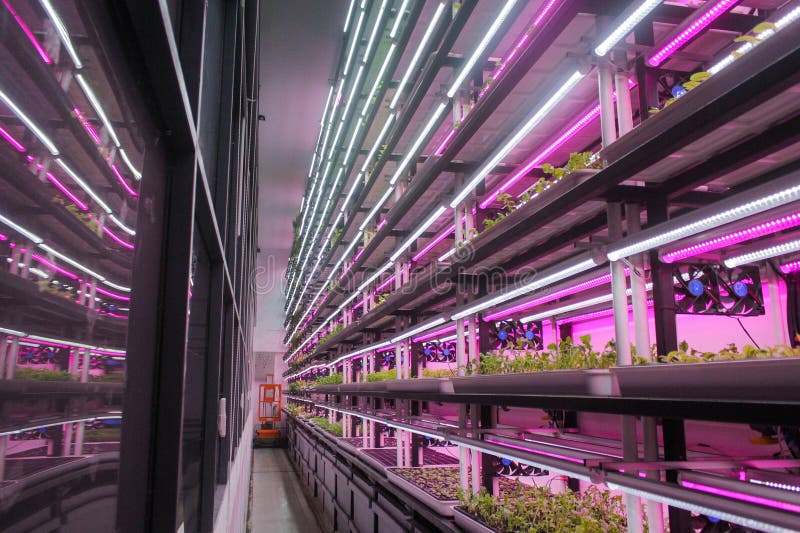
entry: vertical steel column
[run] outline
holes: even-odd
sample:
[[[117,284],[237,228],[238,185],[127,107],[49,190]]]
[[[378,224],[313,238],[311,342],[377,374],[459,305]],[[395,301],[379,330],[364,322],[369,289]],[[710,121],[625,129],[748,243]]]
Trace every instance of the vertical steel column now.
[[[781,281],[775,270],[771,264],[767,263],[766,270],[767,274],[766,278],[768,286],[768,291],[770,303],[769,307],[770,315],[772,318],[774,341],[776,345],[790,344],[787,339],[785,324],[788,322],[785,316],[785,307],[782,301],[779,288]]]
[[[7,451],[8,435],[0,436],[0,481],[3,481],[5,478],[4,474],[5,470],[5,459]]]
[[[628,83],[628,74],[625,70],[627,59],[627,52],[615,52],[614,58],[622,63],[621,68],[615,69],[614,76],[614,83],[616,94],[616,104],[619,136],[621,137],[633,129],[633,118],[632,105]]]
[[[62,430],[63,436],[61,456],[66,456],[71,455],[72,435],[73,423],[68,423],[66,424],[62,424]]]
[[[5,379],[13,379],[15,374],[16,364],[19,352],[19,337],[14,337],[11,341],[10,346],[7,352],[6,368],[6,372]]]
[[[603,59],[598,66],[598,86],[600,109],[602,144],[605,148],[617,139],[613,98],[613,75],[610,64]]]
[[[623,263],[613,260],[610,264],[611,274],[616,345],[618,366],[630,365],[632,361],[630,347],[628,325],[627,286]],[[638,461],[638,448],[636,432],[636,421],[635,417],[625,415],[621,417],[622,444],[625,461]],[[627,529],[629,533],[641,533],[642,527],[641,506],[638,498],[632,495],[626,494],[625,498],[627,513]],[[614,242],[622,237],[621,203],[609,203],[607,209],[609,242]]]
[[[83,365],[81,369],[81,383],[87,383],[89,374],[91,354],[89,348],[83,348]]]
[[[0,334],[0,379],[3,379],[5,375],[6,357],[8,352],[9,342],[8,336],[4,334]],[[0,480],[2,480],[1,476]]]
[[[32,254],[34,243],[28,242],[22,256],[22,265],[20,272],[20,276],[24,279],[28,279],[31,265],[32,258]]]
[[[85,430],[85,420],[80,422],[76,423],[75,432],[74,455],[83,455],[83,449]]]
[[[630,258],[632,268],[630,276],[632,292],[632,301],[636,351],[638,356],[651,359],[647,301],[646,282],[644,268],[644,254],[636,254]],[[642,424],[645,461],[658,461],[658,445],[657,420],[652,417],[642,417]],[[661,503],[651,500],[646,500],[647,519],[648,531],[652,533],[663,533],[663,513]],[[626,219],[629,235],[641,231],[641,210],[639,204],[626,204]],[[647,477],[651,479],[659,479],[659,473],[653,470],[646,473]]]
[[[650,253],[650,264],[653,287],[654,317],[657,351],[660,356],[678,348],[674,294],[671,267],[660,262],[657,251],[653,249]],[[682,420],[662,419],[662,427],[664,450],[664,459],[668,461],[680,461],[686,459],[686,448],[684,424]],[[648,224],[653,225],[669,220],[667,200],[660,199],[649,202],[647,206]],[[690,513],[682,509],[669,506],[669,522],[671,531],[688,531],[690,527]],[[666,481],[677,485],[678,472],[674,470],[666,470]]]
[[[642,122],[650,117],[649,109],[658,106],[658,83],[656,71],[647,66],[645,54],[640,54],[636,60],[635,69],[638,87],[640,120]],[[648,18],[634,28],[634,42],[638,45],[649,47],[654,46],[654,33],[651,20]]]

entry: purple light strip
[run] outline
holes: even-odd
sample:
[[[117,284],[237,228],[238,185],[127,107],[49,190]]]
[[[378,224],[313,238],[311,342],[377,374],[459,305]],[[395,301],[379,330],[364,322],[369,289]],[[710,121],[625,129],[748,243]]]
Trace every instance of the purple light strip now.
[[[416,262],[447,237],[455,231],[455,223],[432,239],[416,254],[412,257],[412,261]]]
[[[522,166],[512,173],[500,187],[488,195],[480,204],[480,209],[485,209],[491,205],[499,195],[505,192],[518,181],[534,168],[540,164],[556,150],[562,146],[574,136],[597,118],[600,113],[600,106],[598,104],[587,111],[563,133],[542,151],[522,165]],[[628,82],[629,88],[635,87],[636,83],[629,79]],[[616,101],[616,93],[613,93],[613,100]]]
[[[539,450],[533,450],[525,447],[504,442],[496,441],[489,439],[484,439],[485,442],[509,448],[527,452],[533,454],[541,455],[578,464],[584,464],[584,460],[577,458]]]
[[[63,193],[79,208],[84,211],[88,211],[88,205],[83,202],[73,193],[59,180],[50,172],[46,172],[46,177]]]
[[[94,128],[88,121],[81,111],[77,107],[73,107],[73,111],[80,122],[89,135],[90,135],[97,145],[101,145],[101,140],[98,134]]]
[[[711,251],[766,235],[772,234],[779,231],[800,226],[800,211],[743,229],[729,233],[691,245],[676,249],[663,254],[661,260],[666,263],[672,263],[676,261]]]
[[[457,131],[456,129],[452,129],[445,137],[437,149],[435,150],[433,155],[437,156],[441,156],[446,147],[446,146],[455,135]]]
[[[457,325],[453,324],[453,325],[431,332],[425,334],[418,337],[413,338],[411,342],[423,342],[428,340],[433,339],[442,335],[455,331]]]
[[[796,260],[780,265],[780,269],[784,274],[788,274],[800,270],[800,260]]]
[[[129,301],[132,299],[126,296],[115,294],[99,287],[100,286],[95,286],[96,292],[110,297],[118,300],[125,301]]]
[[[120,237],[111,231],[107,227],[103,227],[103,231],[116,242],[125,248],[130,250],[134,250],[134,245],[125,241]]]
[[[395,275],[392,275],[383,282],[376,288],[376,292],[381,292],[382,290],[393,282],[395,278]]]
[[[47,260],[41,256],[36,254],[32,254],[32,258],[39,262],[41,264],[72,279],[78,280],[79,279],[77,275],[73,273],[55,265]]]
[[[117,178],[123,186],[130,196],[134,197],[138,197],[138,193],[132,188],[130,186],[124,178],[115,164],[110,164],[110,167]]]
[[[128,319],[128,316],[120,315],[113,313],[107,312],[103,314],[106,316],[108,316],[113,318],[122,319]]]
[[[8,10],[35,48],[43,61],[48,65],[53,63],[53,61],[38,41],[33,33],[27,25],[9,4],[7,0],[2,0],[3,4]]]
[[[61,343],[57,343],[46,341],[36,339],[26,338],[19,338],[20,341],[28,342],[33,344],[51,346],[61,348],[68,348],[72,346],[65,344]]]
[[[743,493],[703,484],[690,481],[682,480],[681,485],[687,488],[699,491],[717,495],[759,505],[766,506],[785,511],[796,513],[800,513],[800,505],[798,505],[749,494]]]
[[[2,234],[0,234],[0,241],[7,241],[8,239],[8,237],[6,235]]]
[[[0,135],[8,142],[18,151],[24,153],[27,149],[18,141],[6,130],[0,127]]]
[[[509,316],[513,314],[566,296],[571,295],[596,287],[607,284],[611,282],[611,274],[605,274],[565,288],[540,297],[529,300],[507,309],[482,317],[485,322],[496,320]]]
[[[699,16],[687,27],[674,36],[655,53],[648,58],[649,65],[653,67],[657,67],[673,54],[689,42],[710,24],[720,16],[735,6],[741,0],[720,0],[712,4],[709,2],[700,9],[704,10],[703,14]]]
[[[613,315],[613,309],[609,308],[584,314],[557,320],[557,325],[568,324],[605,317]],[[652,308],[654,304],[652,299],[647,300],[647,307]],[[628,304],[628,311],[632,312],[633,306]]]

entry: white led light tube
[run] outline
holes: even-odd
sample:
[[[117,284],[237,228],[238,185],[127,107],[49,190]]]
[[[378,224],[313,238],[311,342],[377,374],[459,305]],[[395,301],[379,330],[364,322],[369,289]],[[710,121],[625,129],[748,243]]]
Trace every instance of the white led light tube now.
[[[362,284],[358,287],[357,292],[361,292],[373,282],[377,279],[393,265],[393,260],[390,260],[382,267],[374,273],[368,278],[362,282]]]
[[[458,90],[475,65],[481,57],[489,43],[495,35],[518,0],[508,0],[502,9],[486,32],[467,62],[463,64],[460,71],[447,93],[448,97],[452,98]]]
[[[724,260],[725,267],[732,268],[745,264],[795,252],[800,250],[800,240],[793,240],[788,242],[768,247],[758,250],[731,257]]]
[[[647,0],[637,3],[635,2],[618,17],[611,25],[614,30],[604,39],[597,46],[594,50],[595,55],[602,57],[612,49],[618,42],[626,37],[635,27],[640,22],[656,7],[661,4],[661,0]]]
[[[440,206],[399,246],[399,247],[390,257],[390,261],[396,261],[404,252],[412,244],[444,213],[446,209],[444,206]]]
[[[390,185],[387,189],[383,195],[371,210],[359,226],[359,230],[363,232],[363,231],[383,205],[388,199],[394,190],[394,186]]]
[[[18,225],[10,219],[0,214],[0,221],[24,236],[35,244],[40,244],[44,240],[37,235],[23,227]]]
[[[1,89],[0,92],[0,99],[23,123],[26,127],[32,131],[39,140],[48,150],[53,156],[59,155],[59,151],[49,137],[34,123],[32,119],[25,114]]]
[[[395,343],[408,338],[419,333],[421,333],[446,322],[447,320],[446,318],[440,316],[434,320],[421,325],[406,331],[392,338],[390,342]]]
[[[607,255],[609,260],[614,261],[661,246],[783,205],[800,199],[800,171],[796,171],[776,180],[740,193],[689,213],[675,218],[624,238],[610,246]]]
[[[75,74],[75,78],[92,106],[104,125],[114,144],[119,148],[121,144],[113,127],[102,106],[92,90],[88,83],[84,78],[82,74]]]
[[[397,105],[405,86],[408,82],[412,74],[416,71],[418,63],[438,22],[445,10],[445,4],[440,2],[416,50],[408,67],[397,88],[394,96],[390,103],[389,108],[393,110]]]
[[[76,69],[82,69],[83,65],[71,40],[69,34],[63,21],[60,17],[58,13],[48,0],[40,0],[41,5],[47,14],[54,26],[58,35],[74,64]]]
[[[574,71],[564,84],[560,85],[553,95],[548,98],[513,135],[506,140],[456,196],[449,205],[454,208],[460,204],[466,197],[492,170],[500,161],[524,139],[534,127],[540,123],[584,76],[578,71]]]
[[[553,266],[537,274],[534,280],[515,289],[510,290],[476,303],[464,309],[453,314],[452,318],[455,320],[469,316],[475,313],[543,287],[593,268],[598,264],[595,259],[586,254],[585,253]]]
[[[391,186],[395,184],[401,176],[412,159],[420,148],[423,142],[427,140],[428,136],[437,124],[443,112],[447,107],[448,103],[440,103],[424,128],[420,133],[412,145],[407,151],[403,159],[396,169],[390,181]]]

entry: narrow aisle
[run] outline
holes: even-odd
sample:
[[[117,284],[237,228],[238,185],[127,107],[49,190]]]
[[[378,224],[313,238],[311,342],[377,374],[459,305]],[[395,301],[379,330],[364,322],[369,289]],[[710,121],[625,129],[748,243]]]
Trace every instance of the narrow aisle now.
[[[252,513],[251,517],[252,533],[316,533],[321,531],[304,495],[295,472],[284,449],[264,448],[254,450],[252,494]]]

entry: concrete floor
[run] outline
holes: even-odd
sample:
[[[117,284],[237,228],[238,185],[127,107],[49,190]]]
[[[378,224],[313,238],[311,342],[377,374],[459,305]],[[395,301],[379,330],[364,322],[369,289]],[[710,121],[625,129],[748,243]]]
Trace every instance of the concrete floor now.
[[[302,491],[299,480],[284,449],[269,448],[253,449],[252,509],[251,514],[252,533],[322,533]]]

